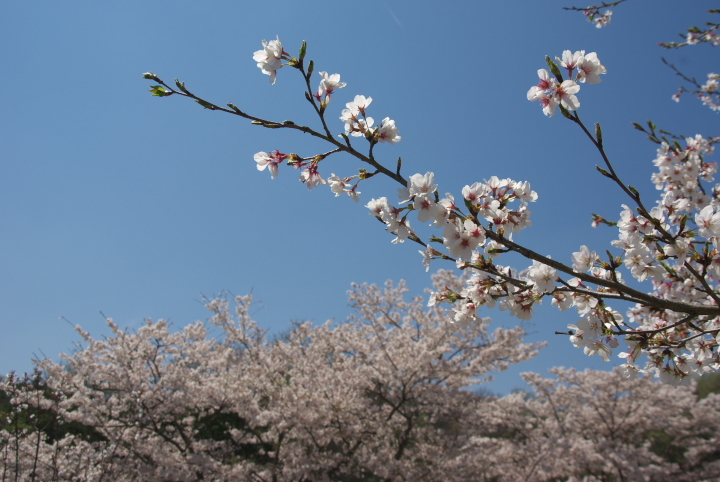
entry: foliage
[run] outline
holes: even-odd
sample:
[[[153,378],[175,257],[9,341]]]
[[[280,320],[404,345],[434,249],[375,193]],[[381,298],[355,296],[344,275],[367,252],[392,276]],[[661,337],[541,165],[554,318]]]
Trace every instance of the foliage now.
[[[426,307],[421,297],[406,302],[404,283],[384,287],[356,285],[349,296],[356,313],[344,324],[298,325],[281,340],[269,341],[248,315],[251,297],[238,297],[234,316],[226,299],[208,301],[213,317],[173,333],[166,321],[150,322],[135,334],[120,330],[110,319],[113,336],[97,341],[79,329],[88,346],[66,358],[66,365],[44,360],[35,376],[4,380],[5,412],[11,420],[1,428],[0,462],[4,480],[145,480],[368,481],[423,480],[491,481],[618,480],[688,481],[709,480],[719,471],[720,396],[712,394],[700,401],[691,388],[655,384],[648,376],[631,381],[620,373],[555,369],[553,378],[524,374],[533,393],[516,393],[500,398],[469,389],[497,371],[534,356],[539,346],[522,343],[522,328],[489,330],[488,322],[459,325],[448,320],[437,306]],[[456,288],[464,283],[447,270],[435,275],[435,285]]]

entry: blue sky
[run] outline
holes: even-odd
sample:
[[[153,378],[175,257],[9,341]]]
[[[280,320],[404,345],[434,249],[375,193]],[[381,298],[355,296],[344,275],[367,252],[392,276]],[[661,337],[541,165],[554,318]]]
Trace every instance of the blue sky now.
[[[533,207],[533,225],[515,240],[566,263],[582,243],[603,252],[616,232],[589,227],[591,211],[615,220],[625,200],[617,189],[593,170],[601,160],[575,125],[558,116],[548,119],[525,96],[546,56],[560,55],[564,49],[595,51],[608,70],[601,84],[581,87],[581,117],[589,124],[602,122],[607,150],[621,176],[651,199],[656,195],[650,180],[655,149],[629,122],[653,119],[660,127],[679,133],[717,135],[718,116],[687,96],[679,105],[670,100],[680,81],[660,60],[662,55],[698,79],[717,69],[717,51],[706,45],[667,52],[656,43],[677,39],[677,33],[706,21],[711,1],[631,0],[616,8],[611,26],[597,30],[578,13],[562,11],[567,1],[439,2],[421,0],[200,2],[127,1],[121,2],[3,2],[0,6],[0,58],[4,72],[0,79],[1,172],[0,181],[0,372],[30,370],[32,355],[56,357],[79,340],[71,326],[78,324],[97,337],[107,334],[103,314],[132,329],[147,319],[168,319],[178,327],[208,316],[201,297],[252,292],[258,303],[255,318],[274,333],[289,328],[289,320],[343,320],[349,313],[345,295],[352,282],[382,283],[387,279],[406,279],[414,295],[430,285],[415,244],[391,245],[391,237],[363,206],[372,197],[395,197],[396,185],[378,178],[364,184],[361,204],[320,189],[309,192],[288,168],[275,180],[254,168],[253,153],[275,149],[307,156],[323,151],[325,146],[298,133],[262,129],[234,116],[208,111],[183,98],[151,98],[141,74],[150,70],[168,82],[180,77],[191,91],[221,105],[230,102],[259,117],[317,125],[303,97],[301,79],[288,69],[281,70],[273,87],[251,59],[261,40],[280,36],[288,52],[295,53],[304,39],[318,71],[338,72],[349,86],[338,92],[328,111],[332,129],[341,133],[340,109],[357,94],[372,96],[371,116],[394,118],[404,141],[376,148],[377,157],[391,166],[402,155],[405,175],[434,171],[442,193],[460,194],[462,186],[494,176],[530,181],[540,197]],[[538,358],[502,374],[490,388],[504,394],[522,383],[517,373],[559,365],[605,369],[613,365],[585,356],[554,332],[575,321],[576,315],[559,313],[548,305],[539,310],[529,328],[529,339],[551,342]],[[348,157],[339,157],[325,170],[352,176],[360,166]],[[518,321],[496,311],[486,312],[499,325],[513,326]]]

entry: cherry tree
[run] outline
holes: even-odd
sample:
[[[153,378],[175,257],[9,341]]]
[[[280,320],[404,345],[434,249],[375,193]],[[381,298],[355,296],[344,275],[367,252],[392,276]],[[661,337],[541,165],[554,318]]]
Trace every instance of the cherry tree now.
[[[565,480],[604,481],[610,480],[639,481],[715,481],[720,468],[717,433],[720,397],[713,395],[699,401],[691,390],[653,382],[649,376],[630,381],[617,369],[609,372],[556,368],[551,370],[555,378],[545,378],[535,373],[522,374],[532,389],[531,394],[517,393],[500,399],[483,409],[485,417],[492,420],[493,436],[476,437],[472,441],[479,447],[492,447],[496,465],[495,472],[500,480],[535,481]]]
[[[428,307],[420,296],[408,301],[405,284],[355,285],[349,296],[356,313],[344,324],[298,324],[286,335],[271,341],[250,317],[251,296],[238,297],[233,302],[223,298],[207,301],[212,317],[174,332],[166,321],[149,322],[135,333],[124,331],[109,319],[112,336],[96,340],[77,327],[86,344],[60,364],[46,359],[33,376],[7,378],[0,385],[9,409],[0,411],[0,480],[158,481],[233,480],[278,481],[344,480],[351,481],[447,480],[451,481],[640,480],[646,481],[711,480],[720,468],[717,433],[720,428],[720,396],[713,394],[699,401],[690,386],[677,388],[653,382],[649,375],[630,381],[620,373],[554,369],[555,378],[523,374],[534,394],[516,393],[500,399],[467,389],[512,364],[531,359],[541,345],[522,343],[522,328],[489,330],[489,321],[459,323],[450,321],[437,305]],[[435,288],[461,289],[466,282],[447,270],[434,275]]]
[[[227,299],[209,300],[207,306],[214,314],[208,323],[197,322],[174,334],[166,321],[150,322],[135,333],[124,332],[109,319],[112,337],[97,341],[78,328],[87,345],[60,364],[47,360],[39,365],[46,377],[44,385],[4,382],[2,389],[9,393],[16,412],[41,409],[53,411],[63,423],[75,423],[93,432],[94,439],[71,434],[48,443],[41,427],[27,427],[27,432],[12,426],[0,433],[4,473],[27,480],[172,480],[349,480],[360,475],[383,480],[439,480],[470,437],[460,422],[474,417],[481,399],[465,389],[516,363],[533,358],[541,344],[523,344],[523,328],[489,330],[489,319],[460,325],[448,321],[439,306],[428,307],[421,297],[406,302],[403,282],[384,286],[355,285],[349,299],[356,312],[345,324],[299,324],[283,338],[271,341],[249,316],[251,296],[236,298],[234,314]],[[446,270],[435,276],[436,286],[462,287],[462,281]]]
[[[518,240],[523,230],[531,224],[530,204],[539,198],[528,182],[490,176],[483,181],[470,180],[458,193],[442,195],[432,172],[403,175],[401,159],[391,165],[376,155],[377,145],[402,141],[397,124],[388,116],[379,122],[370,116],[372,97],[357,94],[338,117],[345,129],[334,134],[330,106],[339,89],[347,87],[340,75],[322,71],[315,81],[315,62],[306,60],[307,46],[304,42],[296,58],[288,53],[279,38],[262,42],[263,49],[254,52],[253,59],[272,84],[287,77],[287,69],[299,74],[305,87],[305,98],[320,120],[318,129],[288,120],[279,122],[248,114],[234,104],[216,105],[194,94],[178,79],[173,87],[149,71],[144,77],[157,83],[150,90],[154,96],[166,97],[174,95],[192,99],[207,109],[229,113],[266,128],[300,131],[329,143],[330,150],[307,156],[261,151],[254,156],[258,170],[268,169],[275,178],[282,162],[302,171],[299,179],[310,189],[328,184],[335,196],[346,194],[357,202],[360,198],[360,184],[379,174],[399,183],[397,202],[386,196],[370,200],[366,206],[394,237],[392,243],[419,243],[426,268],[435,259],[449,260],[469,273],[465,286],[456,290],[444,286],[432,296],[430,303],[450,302],[449,318],[460,324],[479,321],[478,309],[498,307],[523,320],[529,320],[545,298],[562,311],[573,308],[580,318],[563,333],[588,355],[598,355],[607,360],[617,348],[628,377],[647,372],[671,384],[680,384],[720,367],[717,336],[720,332],[717,283],[720,272],[720,251],[716,248],[720,233],[720,186],[711,184],[718,165],[706,159],[720,138],[697,136],[682,138],[658,129],[653,123],[634,125],[658,145],[652,178],[661,195],[653,202],[622,180],[606,150],[601,124],[589,128],[580,117],[581,91],[601,82],[608,73],[597,52],[565,50],[559,57],[546,57],[546,68],[538,70],[539,82],[527,91],[528,101],[538,101],[546,117],[559,113],[576,126],[599,156],[598,172],[620,188],[628,199],[617,223],[594,214],[593,224],[616,227],[620,234],[604,258],[582,244],[563,260],[550,259]],[[665,47],[674,48],[701,43],[717,45],[717,25],[709,21],[707,30],[692,27],[682,43],[666,43]],[[582,8],[568,8],[581,11],[598,27],[608,26],[612,8],[625,0]],[[357,174],[337,175],[329,164],[337,153],[348,154],[362,163]],[[707,84],[695,84],[701,100],[715,110],[718,77],[711,73]],[[508,253],[517,253],[533,264],[519,267],[500,264]],[[438,231],[424,239],[411,224],[414,215],[421,222]],[[629,305],[622,315],[615,305]]]

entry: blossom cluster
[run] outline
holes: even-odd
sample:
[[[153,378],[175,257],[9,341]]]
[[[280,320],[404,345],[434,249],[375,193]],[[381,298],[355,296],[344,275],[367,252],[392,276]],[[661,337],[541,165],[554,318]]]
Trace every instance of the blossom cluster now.
[[[606,26],[611,22],[612,12],[608,7],[614,7],[626,1],[627,0],[620,0],[610,3],[604,2],[600,5],[593,5],[586,7],[563,7],[564,10],[578,11],[587,17],[587,20],[592,23],[598,28],[602,28]]]
[[[707,106],[712,110],[716,111],[720,111],[720,75],[715,73],[708,73],[706,82],[702,84],[693,77],[688,77],[674,66],[663,59],[663,61],[673,69],[677,75],[684,79],[687,83],[692,84],[692,88],[681,86],[678,90],[672,97],[674,101],[679,102],[683,93],[689,93],[696,96]],[[720,23],[706,22],[707,28],[703,29],[696,27],[691,27],[686,34],[680,34],[685,38],[685,42],[661,42],[660,46],[669,49],[674,49],[692,45],[698,45],[704,43],[714,46],[720,46],[720,34],[717,32],[720,27]],[[719,14],[720,10],[709,10],[709,13]]]
[[[588,17],[588,21],[592,22],[597,28],[601,28],[605,27],[611,23],[612,11],[608,10],[601,12],[596,9],[585,9],[584,14]]]
[[[707,186],[718,167],[705,159],[718,139],[697,137],[686,139],[686,147],[656,134],[653,125],[647,135],[660,146],[653,181],[663,194],[655,207],[647,209],[639,192],[619,179],[604,148],[601,126],[597,124],[593,135],[578,117],[580,85],[598,84],[607,70],[595,52],[565,50],[560,57],[546,59],[548,69],[538,70],[539,82],[525,94],[529,101],[539,101],[547,117],[559,110],[586,134],[603,159],[599,172],[620,187],[631,199],[615,223],[594,214],[593,225],[606,224],[619,228],[619,236],[612,246],[622,253],[603,259],[584,245],[567,260],[554,260],[517,243],[514,238],[531,225],[529,204],[538,198],[528,183],[495,176],[464,186],[461,195],[448,193],[442,198],[433,172],[403,177],[401,158],[392,169],[380,163],[375,148],[382,143],[394,144],[402,139],[394,121],[386,116],[378,126],[368,114],[373,98],[357,94],[340,113],[345,132],[334,136],[326,119],[327,108],[337,91],[347,86],[338,75],[322,71],[317,92],[311,89],[314,61],[305,66],[306,43],[301,48],[298,58],[288,56],[279,40],[268,42],[253,57],[261,71],[275,81],[275,72],[285,65],[300,71],[308,90],[304,94],[320,118],[322,128],[318,130],[289,121],[275,122],[248,115],[232,104],[227,109],[209,103],[188,92],[180,82],[176,91],[149,72],[145,77],[162,84],[152,89],[154,96],[177,94],[192,98],[205,107],[249,118],[255,124],[274,129],[296,129],[334,145],[331,151],[305,157],[273,151],[255,154],[256,167],[277,176],[282,161],[302,171],[299,178],[309,189],[326,184],[336,196],[344,194],[359,202],[359,183],[381,173],[401,184],[397,203],[385,196],[371,199],[365,206],[394,236],[393,243],[414,242],[422,245],[423,262],[428,269],[433,259],[450,260],[469,274],[460,288],[443,287],[431,296],[430,304],[452,303],[446,317],[460,327],[485,323],[477,311],[483,307],[502,309],[523,320],[530,320],[543,299],[550,298],[552,305],[563,311],[574,308],[580,318],[565,332],[571,342],[590,356],[598,355],[607,361],[623,339],[627,346],[619,355],[626,359],[625,369],[630,376],[646,372],[674,384],[689,383],[690,379],[720,368],[719,342],[720,296],[716,293],[720,262],[720,186]],[[319,172],[331,155],[344,152],[371,167],[351,176],[332,173],[327,180]],[[515,252],[532,262],[523,269],[498,264],[505,253]],[[411,213],[415,211],[419,222],[439,231],[424,240],[411,223]],[[624,314],[608,304],[612,302],[632,305]],[[367,153],[360,152],[355,146],[356,138],[364,139]],[[716,89],[717,75],[704,87],[708,93]],[[652,289],[635,289],[634,282],[652,284]],[[637,364],[641,354],[649,356],[644,368]],[[618,5],[622,0],[596,8]],[[626,284],[624,276],[634,280]]]
[[[679,102],[683,93],[688,92],[697,96],[704,105],[708,106],[711,110],[720,111],[720,74],[712,73],[707,74],[707,82],[703,84],[696,83],[698,89],[690,91],[684,87],[680,87],[677,93],[672,96],[672,98],[675,102]]]
[[[628,348],[619,355],[626,359],[625,370],[631,376],[646,372],[673,384],[688,383],[689,379],[720,368],[717,337],[719,326],[713,317],[689,317],[680,310],[658,310],[651,304],[639,303],[624,316],[608,305],[605,298],[616,298],[627,289],[619,268],[624,267],[638,282],[650,281],[655,288],[652,297],[711,307],[717,302],[706,287],[720,275],[720,257],[715,250],[697,251],[700,244],[716,247],[720,231],[720,212],[714,201],[720,187],[707,194],[700,183],[712,181],[717,165],[703,161],[712,151],[712,142],[699,137],[686,140],[687,148],[661,141],[653,181],[664,194],[661,201],[651,211],[636,213],[626,205],[617,224],[621,235],[612,245],[624,253],[608,264],[586,246],[572,255],[572,268],[537,256],[530,267],[520,271],[496,263],[497,258],[511,246],[513,237],[531,224],[528,204],[538,198],[528,183],[495,177],[463,187],[461,204],[449,192],[441,199],[433,172],[412,175],[398,191],[399,202],[395,205],[386,197],[372,199],[366,206],[395,236],[393,244],[411,240],[424,245],[423,262],[428,270],[432,259],[450,259],[469,273],[463,288],[455,290],[446,287],[432,295],[430,305],[452,302],[448,317],[461,327],[480,322],[479,309],[497,307],[522,320],[529,320],[544,297],[552,298],[552,305],[564,312],[572,307],[581,318],[568,326],[570,342],[590,356],[597,355],[607,361],[624,338]],[[527,92],[527,99],[540,102],[545,114],[551,117],[559,106],[567,116],[581,106],[577,95],[581,84],[597,84],[607,71],[595,52],[567,50],[553,61],[547,58],[550,70],[538,70],[540,81]],[[357,95],[342,113],[341,119],[345,124],[345,137],[365,137],[372,144],[400,140],[387,117],[378,128],[366,112],[373,98]],[[349,182],[355,177],[343,178],[333,174],[330,185],[336,196],[345,193],[358,201],[357,185]],[[409,214],[416,210],[418,221],[441,231],[426,244],[412,227]],[[257,154],[258,169],[272,168],[283,155]],[[304,173],[317,173],[317,160],[306,163],[290,160],[296,167],[308,165]],[[642,369],[636,362],[642,352],[649,357]],[[572,276],[564,280],[559,269]],[[689,229],[693,218],[698,229]],[[697,260],[704,252],[707,262]]]
[[[539,101],[545,115],[553,116],[558,105],[569,111],[574,111],[580,107],[580,103],[576,95],[580,89],[578,82],[582,83],[595,84],[601,82],[599,75],[607,73],[606,69],[600,62],[595,52],[587,54],[583,51],[572,52],[566,49],[562,54],[562,58],[556,57],[557,62],[566,70],[568,79],[564,80],[560,71],[555,64],[550,61],[553,74],[544,69],[538,69],[539,83],[528,90],[527,97],[529,101]]]
[[[387,142],[391,144],[398,142],[402,139],[396,126],[394,121],[387,117],[382,120],[379,126],[374,126],[375,122],[373,118],[366,115],[366,110],[372,101],[372,97],[366,97],[362,95],[356,95],[353,101],[346,104],[346,109],[343,110],[340,118],[345,124],[345,135],[356,137],[364,137],[372,143],[382,142]]]
[[[271,154],[261,151],[254,155],[258,170],[269,169],[273,178],[277,177],[280,163],[288,159],[287,163],[298,169],[303,169],[300,179],[310,190],[318,185],[329,184],[336,196],[346,192],[355,202],[359,201],[357,186],[364,176],[353,176],[341,178],[334,174],[327,180],[318,171],[319,162],[327,155],[302,158],[294,154],[288,155],[275,150]],[[345,126],[345,137],[364,137],[373,146],[378,143],[394,144],[402,140],[394,120],[386,117],[376,127],[374,119],[365,113],[373,98],[357,94],[352,102],[348,102],[340,117]],[[302,60],[290,57],[283,49],[282,42],[278,39],[270,42],[263,40],[264,49],[256,52],[253,57],[262,72],[271,76],[270,80],[273,85],[276,79],[276,72],[284,65],[290,65],[297,68],[302,68]],[[346,87],[347,83],[340,81],[340,74],[333,74],[323,71],[319,72],[320,80],[317,92],[310,96],[319,102],[318,112],[322,118],[325,111],[331,102],[336,90]],[[354,179],[359,180],[353,185],[348,182]],[[288,60],[288,64],[282,64],[282,60]],[[313,72],[307,74],[308,80]],[[301,59],[305,55],[301,52]]]

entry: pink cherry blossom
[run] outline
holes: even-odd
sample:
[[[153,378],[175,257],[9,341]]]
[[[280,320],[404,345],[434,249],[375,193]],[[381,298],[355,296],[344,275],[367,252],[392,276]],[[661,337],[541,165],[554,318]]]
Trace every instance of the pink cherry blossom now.
[[[277,37],[277,40],[268,41],[264,40],[262,42],[264,49],[254,52],[253,59],[257,62],[257,66],[262,70],[262,73],[270,76],[270,83],[274,84],[276,80],[276,72],[282,67],[282,63],[285,53],[279,37]]]
[[[326,180],[321,176],[317,170],[317,165],[312,164],[303,170],[300,177],[300,181],[307,185],[308,190],[312,190],[313,188],[323,184],[327,184]]]
[[[402,137],[398,135],[399,131],[395,125],[395,121],[390,119],[388,116],[382,122],[377,132],[377,136],[378,142],[387,142],[391,144],[401,141]]]
[[[336,89],[344,88],[347,84],[344,82],[340,82],[340,74],[334,74],[330,75],[326,72],[320,72],[319,74],[321,78],[320,84],[317,93],[315,96],[319,101],[324,95],[323,101],[325,105],[329,105],[332,99],[332,95]]]
[[[596,84],[601,82],[599,75],[607,73],[606,69],[600,62],[595,51],[579,58],[576,66],[578,71],[578,75],[577,80],[580,82],[586,82],[589,84]]]
[[[580,107],[580,103],[578,99],[575,95],[580,90],[580,86],[575,82],[571,80],[565,80],[558,86],[556,88],[553,93],[553,98],[567,110],[576,110]]]
[[[267,167],[271,173],[271,177],[274,178],[278,176],[278,165],[286,159],[287,159],[288,155],[279,152],[278,150],[274,150],[269,154],[263,152],[255,153],[254,158],[257,163],[257,169],[261,171]]]

